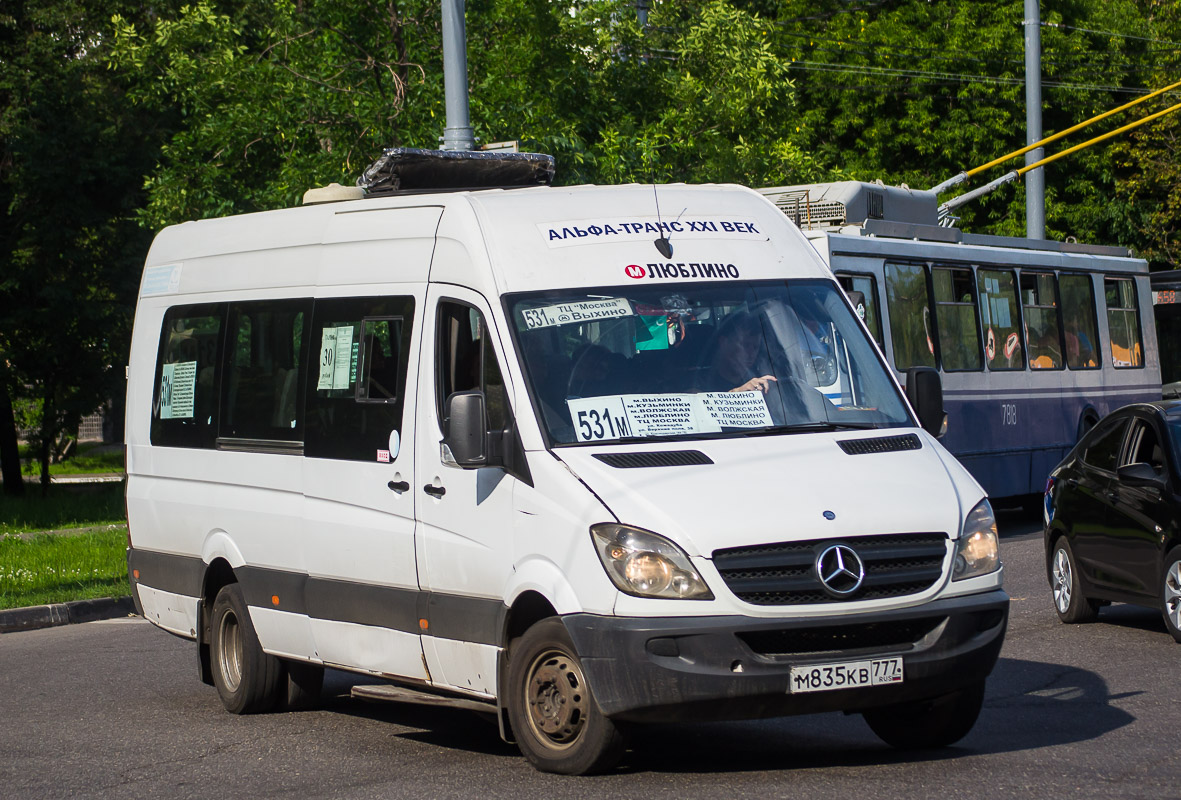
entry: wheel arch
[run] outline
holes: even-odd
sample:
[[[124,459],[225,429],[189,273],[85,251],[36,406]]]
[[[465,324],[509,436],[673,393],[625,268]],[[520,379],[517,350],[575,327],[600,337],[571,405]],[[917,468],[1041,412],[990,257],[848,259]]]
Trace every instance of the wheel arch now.
[[[229,561],[223,557],[217,557],[207,564],[202,578],[201,593],[198,602],[198,619],[197,640],[199,677],[204,684],[214,685],[210,650],[211,632],[211,610],[215,599],[223,587],[239,581]]]

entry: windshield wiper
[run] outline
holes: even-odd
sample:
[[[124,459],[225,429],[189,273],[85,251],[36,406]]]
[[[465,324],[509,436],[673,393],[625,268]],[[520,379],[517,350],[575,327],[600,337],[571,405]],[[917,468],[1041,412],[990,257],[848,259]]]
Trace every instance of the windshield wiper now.
[[[757,436],[789,433],[812,432],[823,432],[845,430],[873,430],[881,427],[873,423],[859,423],[847,422],[839,423],[824,421],[816,421],[814,422],[800,423],[762,428],[745,432],[745,436]]]

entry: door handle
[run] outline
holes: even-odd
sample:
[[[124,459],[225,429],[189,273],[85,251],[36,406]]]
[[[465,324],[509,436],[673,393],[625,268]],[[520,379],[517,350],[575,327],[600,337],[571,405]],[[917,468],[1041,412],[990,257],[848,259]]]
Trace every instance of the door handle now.
[[[387,485],[390,490],[400,494],[409,490],[410,484],[406,481],[390,481]]]
[[[442,498],[446,492],[445,487],[441,486],[436,486],[429,484],[423,487],[424,492],[436,498]]]

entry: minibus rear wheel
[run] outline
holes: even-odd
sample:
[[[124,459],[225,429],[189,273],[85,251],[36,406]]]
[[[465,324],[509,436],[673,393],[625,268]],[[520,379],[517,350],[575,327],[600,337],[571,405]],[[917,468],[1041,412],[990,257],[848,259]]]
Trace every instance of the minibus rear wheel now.
[[[262,649],[250,619],[240,586],[235,582],[223,587],[218,593],[213,604],[211,626],[212,631],[211,656],[214,683],[225,708],[232,713],[241,714],[264,712],[274,709],[278,704],[284,676],[283,665],[277,657],[266,654]]]
[[[508,670],[508,713],[518,746],[534,767],[543,772],[578,775],[602,772],[614,766],[624,753],[626,742],[624,734],[599,708],[586,681],[582,666],[565,626],[558,618],[552,617],[537,623],[510,644]]]
[[[949,746],[964,737],[974,725],[982,708],[985,682],[981,680],[961,689],[935,698],[891,705],[864,711],[863,716],[875,734],[889,745],[902,750],[923,750]]]

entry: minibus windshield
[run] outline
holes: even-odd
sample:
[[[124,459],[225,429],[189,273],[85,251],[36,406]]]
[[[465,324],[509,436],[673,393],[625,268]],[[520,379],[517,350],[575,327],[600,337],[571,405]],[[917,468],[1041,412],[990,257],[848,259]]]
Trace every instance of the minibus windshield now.
[[[884,365],[834,282],[817,279],[780,281],[686,283],[535,292],[507,295],[505,302],[538,415],[554,444],[798,433],[803,431],[908,426],[914,423]]]

